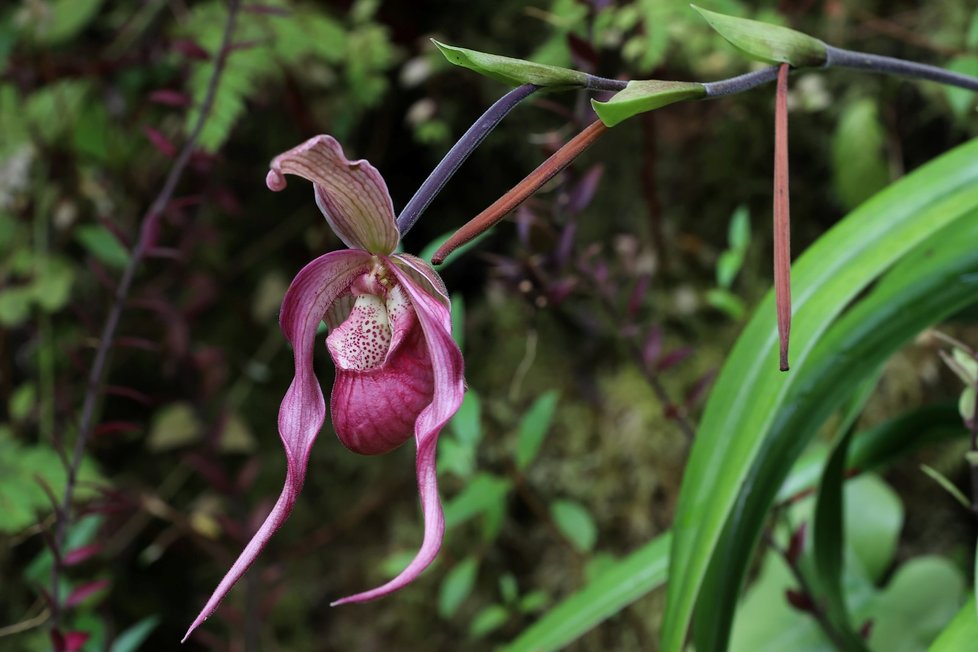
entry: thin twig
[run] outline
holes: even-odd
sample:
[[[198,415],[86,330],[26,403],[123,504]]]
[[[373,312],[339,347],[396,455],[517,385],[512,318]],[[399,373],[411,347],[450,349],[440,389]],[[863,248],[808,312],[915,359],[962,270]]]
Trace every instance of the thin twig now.
[[[137,270],[156,231],[160,220],[190,159],[213,106],[218,86],[228,57],[240,0],[229,0],[227,21],[204,99],[200,106],[198,118],[188,138],[173,165],[159,193],[142,219],[138,238],[114,295],[110,309],[102,330],[94,360],[88,377],[74,450],[68,470],[59,516],[55,528],[54,547],[60,552],[71,520],[71,507],[78,474],[87,443],[93,429],[93,417],[107,363],[109,351],[116,332],[123,308]],[[52,618],[54,626],[58,625],[60,616],[59,601],[60,564],[54,563],[52,571]]]
[[[42,625],[50,618],[51,614],[49,608],[45,607],[38,615],[10,625],[0,628],[0,638],[16,635]]]

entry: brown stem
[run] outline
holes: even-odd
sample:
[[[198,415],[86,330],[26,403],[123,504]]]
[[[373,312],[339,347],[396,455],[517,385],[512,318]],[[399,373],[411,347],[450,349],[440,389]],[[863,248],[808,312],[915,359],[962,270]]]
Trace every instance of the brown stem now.
[[[600,120],[596,120],[556,152],[514,187],[498,199],[490,206],[462,227],[437,250],[431,259],[434,264],[440,264],[452,251],[483,233],[502,219],[541,187],[572,162],[608,129]]]
[[[791,323],[790,250],[789,168],[788,163],[788,125],[787,84],[790,65],[781,63],[778,73],[775,116],[774,206],[774,278],[777,309],[777,321],[780,344],[780,371],[789,370],[788,350]]]
[[[92,432],[95,407],[101,388],[109,353],[127,296],[136,272],[144,257],[161,218],[191,157],[214,102],[218,84],[230,51],[231,39],[239,6],[239,0],[231,0],[221,44],[215,60],[214,68],[194,127],[173,165],[160,191],[141,221],[139,236],[117,288],[107,317],[102,329],[97,350],[87,381],[75,445],[69,466],[60,508],[57,512],[54,542],[56,557],[62,546],[71,520],[71,505],[81,463],[88,440]],[[60,563],[53,563],[51,583],[53,624],[57,628],[60,616],[59,601]]]

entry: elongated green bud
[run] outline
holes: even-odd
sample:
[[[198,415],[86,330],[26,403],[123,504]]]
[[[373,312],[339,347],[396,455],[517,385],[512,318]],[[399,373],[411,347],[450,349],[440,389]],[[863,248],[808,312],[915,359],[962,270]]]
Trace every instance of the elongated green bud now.
[[[752,58],[774,64],[787,63],[794,67],[816,67],[825,63],[827,56],[826,45],[818,39],[789,28],[718,13],[692,5],[693,9],[699,12],[712,28],[737,48]]]
[[[706,90],[703,84],[691,82],[663,81],[658,80],[629,81],[626,88],[618,93],[605,103],[592,100],[592,105],[597,115],[606,126],[613,127],[621,122],[638,114],[656,109],[683,100],[702,98],[706,96]]]
[[[471,50],[444,44],[432,39],[432,41],[450,63],[467,68],[507,84],[517,86],[528,83],[538,86],[558,89],[563,88],[583,87],[587,85],[588,75],[584,72]]]

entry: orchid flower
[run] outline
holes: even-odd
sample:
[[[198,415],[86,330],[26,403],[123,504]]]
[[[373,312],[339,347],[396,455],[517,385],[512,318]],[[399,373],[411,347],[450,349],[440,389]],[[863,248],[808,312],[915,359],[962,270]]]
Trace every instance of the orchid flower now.
[[[417,448],[416,471],[424,524],[423,541],[414,559],[399,575],[382,586],[338,600],[332,605],[373,600],[412,583],[435,558],[440,548],[445,526],[436,479],[436,452],[438,433],[461,405],[464,389],[462,355],[451,335],[451,313],[446,288],[434,268],[415,256],[393,253],[399,241],[392,202],[382,175],[365,160],[348,161],[336,139],[322,134],[274,158],[265,182],[273,192],[286,188],[285,174],[293,174],[313,182],[316,202],[331,227],[349,249],[326,253],[299,270],[284,298],[280,316],[281,328],[294,350],[295,376],[280,406],[278,426],[288,462],[284,489],[270,514],[228,572],[188,631],[188,637],[216,608],[290,514],[304,481],[311,447],[325,420],[325,400],[313,368],[314,340],[321,320],[330,326],[326,344],[337,370],[330,403],[333,427],[342,444],[356,453],[371,455],[392,451],[414,435]]]

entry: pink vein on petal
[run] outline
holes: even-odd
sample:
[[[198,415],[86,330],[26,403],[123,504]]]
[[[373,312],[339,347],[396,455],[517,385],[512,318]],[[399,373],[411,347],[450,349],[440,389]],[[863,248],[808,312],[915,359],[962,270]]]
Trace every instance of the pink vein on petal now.
[[[389,267],[408,294],[422,327],[431,358],[434,375],[434,392],[432,403],[421,412],[415,424],[415,436],[417,448],[416,466],[419,492],[424,521],[424,533],[422,545],[412,562],[396,577],[380,587],[337,600],[332,606],[348,603],[369,601],[399,590],[417,578],[434,560],[441,546],[445,525],[443,512],[438,492],[436,472],[436,456],[438,436],[441,430],[459,408],[464,395],[463,364],[462,355],[451,335],[451,317],[449,309],[437,298],[433,296],[410,275],[388,258]]]
[[[289,515],[304,481],[310,449],[325,420],[325,401],[313,368],[313,349],[318,325],[330,304],[347,289],[356,277],[370,269],[372,258],[367,252],[356,250],[342,250],[328,253],[313,260],[297,274],[284,298],[280,319],[282,330],[294,349],[295,376],[280,406],[278,425],[287,458],[286,480],[281,494],[271,512],[225,576],[185,635],[183,641],[215,610],[220,602],[251,565],[271,537]]]
[[[321,134],[273,158],[265,183],[273,192],[286,188],[285,174],[293,174],[313,182],[316,202],[335,233],[347,246],[385,255],[393,252],[399,240],[391,199],[385,181],[376,168],[365,160],[350,161],[345,157],[341,145],[331,136]]]

